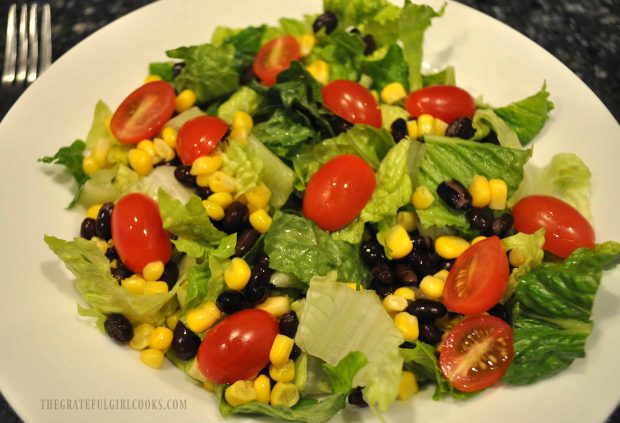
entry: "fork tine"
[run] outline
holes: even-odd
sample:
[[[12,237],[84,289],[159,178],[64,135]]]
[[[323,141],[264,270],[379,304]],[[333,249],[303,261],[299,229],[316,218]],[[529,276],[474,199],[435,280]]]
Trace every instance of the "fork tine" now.
[[[38,51],[38,38],[37,15],[37,3],[32,3],[29,8],[28,37],[29,48],[28,51],[28,63],[26,79],[27,83],[32,83],[37,77]]]
[[[5,58],[3,67],[2,84],[5,85],[12,84],[15,79],[15,73],[17,49],[17,43],[15,30],[16,16],[16,4],[12,4],[9,10],[7,21],[6,48],[5,46]]]
[[[18,48],[17,71],[15,81],[18,85],[25,81],[27,60],[28,42],[26,25],[27,27],[27,7],[24,3],[20,9],[19,25],[18,34],[19,32]]]
[[[41,37],[41,57],[39,69],[39,74],[43,73],[43,71],[49,67],[51,63],[52,55],[51,25],[51,12],[49,4],[44,4],[42,10]]]

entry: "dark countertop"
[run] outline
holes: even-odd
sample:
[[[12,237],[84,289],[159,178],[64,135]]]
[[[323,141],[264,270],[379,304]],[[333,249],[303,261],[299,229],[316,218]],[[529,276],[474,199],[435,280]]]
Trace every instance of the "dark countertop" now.
[[[461,2],[492,16],[507,24],[535,41],[564,63],[588,85],[603,102],[619,122],[620,120],[620,0],[525,0],[517,1],[495,0],[460,0]],[[77,43],[101,27],[131,11],[152,2],[151,0],[92,0],[85,2],[78,0],[51,0],[53,40],[53,58],[58,58]],[[0,395],[0,422],[13,423],[21,421],[7,404]],[[2,30],[0,37],[0,64],[3,60],[4,46],[4,27],[9,1],[2,1],[0,7],[0,26]],[[620,408],[606,423],[620,423]]]

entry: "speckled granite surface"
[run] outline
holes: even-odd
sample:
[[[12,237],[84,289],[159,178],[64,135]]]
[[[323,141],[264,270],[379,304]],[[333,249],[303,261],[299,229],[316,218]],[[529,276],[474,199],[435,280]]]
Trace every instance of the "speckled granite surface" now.
[[[538,43],[563,62],[589,86],[610,110],[616,119],[620,121],[620,0],[459,0],[463,3],[497,18]],[[109,22],[152,1],[144,0],[51,0],[53,23],[53,57],[58,58],[78,42]],[[13,423],[21,421],[0,395],[0,422]],[[10,0],[0,0],[0,26],[3,30]],[[5,36],[3,32],[0,36],[0,64],[3,59]],[[607,423],[620,423],[620,413],[618,409]]]

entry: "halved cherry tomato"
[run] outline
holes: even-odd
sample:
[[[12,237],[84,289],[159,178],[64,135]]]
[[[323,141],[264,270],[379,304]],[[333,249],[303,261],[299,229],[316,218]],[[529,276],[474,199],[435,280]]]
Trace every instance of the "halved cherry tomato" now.
[[[303,212],[305,217],[316,222],[321,229],[332,231],[338,230],[353,221],[359,214],[371,197],[376,187],[376,179],[373,171],[366,161],[355,155],[341,155],[332,159],[325,164],[311,177],[304,195],[303,204]]]
[[[509,275],[509,264],[500,239],[496,236],[492,236],[472,245],[457,258],[447,278],[443,295],[443,302],[449,310],[463,314],[475,314],[485,312],[495,305],[501,298],[506,288]]]
[[[473,117],[476,109],[475,102],[472,96],[464,90],[455,86],[432,85],[410,93],[407,98],[405,104],[407,110],[413,117],[417,117],[422,114],[428,114],[440,119],[448,124],[460,117]]]
[[[347,80],[336,80],[327,84],[321,89],[321,93],[325,107],[332,112],[347,121],[353,124],[365,124],[380,128],[382,124],[381,112],[377,102],[368,89],[356,82]]]
[[[188,121],[181,127],[178,133],[176,149],[180,159],[186,165],[191,165],[195,159],[201,156],[208,155],[214,149],[224,136],[228,130],[228,126],[225,121],[217,117],[211,116],[199,116]]]
[[[545,228],[545,240],[544,249],[562,258],[567,258],[576,248],[594,248],[595,240],[594,230],[589,222],[571,205],[555,197],[540,195],[532,195],[522,199],[513,207],[514,226],[517,231],[530,234],[541,228]]]
[[[256,376],[261,369],[269,363],[269,354],[274,340],[278,332],[278,324],[275,318],[265,311],[258,309],[248,309],[230,315],[220,322],[206,333],[197,352],[197,360],[200,371],[207,379],[216,383],[232,383],[238,380],[248,380]]]
[[[112,117],[110,124],[110,128],[115,137],[124,143],[135,144],[144,139],[148,139],[158,134],[162,127],[171,117],[174,111],[176,94],[172,85],[165,81],[155,81],[143,85],[131,93],[119,106]]]
[[[475,392],[495,384],[503,377],[514,356],[512,329],[507,323],[497,317],[486,315],[479,315],[465,318],[450,330],[442,345],[439,362],[443,374],[456,389],[465,392]]]
[[[301,59],[299,45],[295,38],[289,35],[285,35],[274,39],[268,42],[260,48],[253,63],[253,70],[263,84],[270,86],[275,84],[278,74],[290,67],[291,62]]]
[[[170,260],[172,249],[169,234],[163,228],[162,221],[157,203],[149,197],[140,193],[132,193],[124,196],[116,203],[112,212],[111,224],[114,246],[122,262],[132,271],[136,273],[141,273],[145,265],[154,261],[161,261],[165,264]]]

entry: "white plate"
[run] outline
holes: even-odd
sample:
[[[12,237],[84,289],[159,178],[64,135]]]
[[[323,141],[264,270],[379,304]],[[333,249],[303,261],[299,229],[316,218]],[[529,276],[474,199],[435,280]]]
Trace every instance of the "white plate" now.
[[[164,49],[208,41],[216,25],[242,26],[276,21],[279,16],[299,17],[304,13],[320,12],[320,1],[263,0],[254,4],[241,0],[170,0],[154,3],[100,30],[61,58],[26,92],[0,125],[0,154],[3,159],[0,175],[2,253],[0,257],[3,285],[0,303],[0,333],[4,342],[0,351],[0,388],[8,400],[25,421],[152,421],[221,421],[211,395],[190,382],[168,362],[160,372],[149,369],[138,361],[138,353],[115,345],[97,331],[92,320],[78,317],[75,304],[79,300],[70,275],[42,242],[44,232],[67,238],[77,235],[81,214],[64,210],[71,197],[66,187],[50,177],[51,169],[37,163],[36,159],[86,135],[96,101],[102,99],[114,108],[145,77],[147,63],[164,59]],[[531,41],[497,21],[460,4],[450,2],[444,17],[435,21],[426,38],[425,61],[438,69],[450,63],[456,67],[459,85],[493,104],[502,105],[535,92],[546,80],[556,106],[551,119],[535,144],[534,163],[544,163],[555,152],[571,151],[580,155],[593,171],[593,208],[598,240],[620,239],[617,160],[620,156],[620,128],[602,104],[585,85],[562,64]],[[408,403],[396,404],[387,417],[387,421],[415,421],[458,422],[471,419],[479,422],[566,421],[602,421],[613,409],[620,398],[620,271],[606,273],[594,307],[595,328],[587,344],[587,360],[577,360],[566,372],[530,387],[492,389],[465,403],[431,401],[429,389]],[[337,420],[375,419],[370,412],[340,414]],[[168,406],[167,400],[184,400],[185,410],[152,410]],[[140,410],[118,410],[123,404]],[[432,1],[437,8],[444,0]]]

